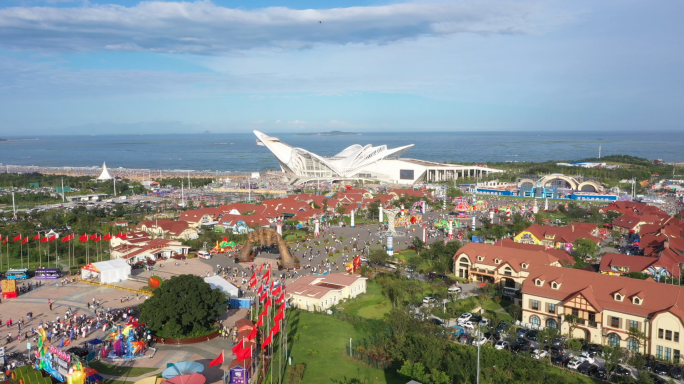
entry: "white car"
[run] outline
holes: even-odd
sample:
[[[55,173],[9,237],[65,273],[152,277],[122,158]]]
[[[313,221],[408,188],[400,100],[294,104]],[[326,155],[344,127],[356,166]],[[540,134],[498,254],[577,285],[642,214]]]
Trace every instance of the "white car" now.
[[[477,338],[472,341],[472,345],[475,346],[481,346],[485,344],[489,340],[485,337],[483,336],[478,339]]]
[[[495,349],[499,350],[503,350],[508,348],[510,343],[504,340],[498,340],[494,346]]]
[[[590,356],[587,352],[581,352],[579,356],[576,359],[580,361],[581,362],[585,362],[585,361],[593,364],[594,362],[594,358]]]
[[[462,327],[467,328],[473,330],[475,326],[473,322],[468,321],[464,321],[466,322],[460,323],[458,324],[462,326]]]
[[[538,360],[540,360],[549,356],[548,352],[544,350],[535,349],[532,353],[532,357]]]
[[[581,361],[576,358],[571,358],[573,359],[569,361],[566,368],[576,370],[582,363]]]
[[[479,325],[482,327],[485,327],[489,325],[489,320],[485,318],[482,318],[480,322],[479,321]]]
[[[430,304],[436,301],[435,300],[435,299],[431,297],[424,297],[423,302],[425,304]]]
[[[457,320],[457,323],[464,323],[469,320],[472,316],[472,314],[470,313],[463,313],[462,316],[461,314]]]
[[[211,255],[208,251],[202,250],[201,250],[197,252],[198,257],[206,259],[211,259]]]
[[[462,288],[459,286],[453,286],[448,289],[448,293],[455,293],[462,292]]]

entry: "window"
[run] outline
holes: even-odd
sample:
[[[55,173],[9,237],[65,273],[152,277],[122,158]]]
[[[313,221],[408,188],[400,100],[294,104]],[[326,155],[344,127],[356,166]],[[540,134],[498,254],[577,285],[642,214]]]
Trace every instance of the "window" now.
[[[499,264],[501,262],[498,258],[494,260],[495,264]]]
[[[629,320],[629,325],[630,329],[633,328],[639,329],[639,322],[634,320]]]
[[[504,275],[510,276],[512,275],[512,271],[510,267],[506,267],[504,271]]]
[[[591,322],[595,322],[596,314],[592,312],[589,312],[588,316],[588,320]]]
[[[616,293],[615,296],[615,300],[617,301],[621,301],[623,300],[623,296],[618,293]]]
[[[628,350],[634,352],[638,352],[639,348],[639,343],[637,339],[633,338],[629,338],[627,341],[627,346]]]
[[[575,308],[572,308],[572,315],[576,317],[579,317],[579,310]]]
[[[611,327],[618,328],[620,327],[620,319],[617,317],[611,316]]]
[[[656,349],[656,358],[658,359],[662,359],[663,357],[663,347],[661,346],[657,346]]]
[[[539,310],[539,301],[537,300],[532,300],[532,304],[531,306],[533,310]]]
[[[557,324],[556,320],[552,319],[547,319],[546,323],[546,327],[551,328],[557,328]]]
[[[524,263],[522,263],[522,269],[526,269],[528,268],[528,264]]]
[[[679,342],[679,332],[674,332],[674,340],[675,342]]]
[[[640,305],[641,304],[641,300],[637,297],[634,297],[633,299],[633,303],[637,305]]]
[[[530,323],[534,325],[539,326],[540,324],[540,320],[538,316],[534,316],[534,315],[530,317]]]
[[[672,339],[672,331],[668,330],[666,330],[665,333],[665,339],[669,341],[673,340]]]
[[[477,257],[478,261],[483,261],[484,259],[484,257],[480,256]]]
[[[680,350],[675,349],[674,352],[673,361],[676,363],[678,363],[680,359]]]
[[[555,314],[556,312],[556,304],[553,304],[549,303],[548,308],[548,313]]]
[[[665,360],[670,361],[672,357],[672,349],[668,347],[666,347],[665,350]]]
[[[552,289],[558,289],[558,284],[555,282],[553,282],[552,285]]]
[[[542,285],[542,281],[540,279],[536,279],[535,283],[537,286],[541,286]]]
[[[662,329],[658,329],[658,337],[659,339],[663,339],[664,337],[664,330]]]
[[[611,333],[608,338],[608,344],[613,347],[616,347],[620,345],[620,337],[616,334],[615,333]]]

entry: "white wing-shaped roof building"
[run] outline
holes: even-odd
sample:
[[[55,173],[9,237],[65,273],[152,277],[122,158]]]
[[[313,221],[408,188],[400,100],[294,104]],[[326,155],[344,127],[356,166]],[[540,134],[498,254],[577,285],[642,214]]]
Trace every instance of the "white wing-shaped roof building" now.
[[[102,172],[101,173],[97,179],[98,180],[112,180],[113,178],[108,171],[105,162],[103,162]]]
[[[319,180],[344,180],[359,179],[406,184],[411,184],[421,181],[435,181],[451,179],[459,177],[475,176],[478,171],[483,172],[482,175],[491,172],[503,172],[489,168],[473,166],[462,166],[429,162],[411,159],[400,159],[400,156],[412,148],[413,144],[392,149],[388,149],[386,145],[376,146],[355,144],[344,149],[336,155],[329,157],[321,156],[305,149],[291,146],[282,142],[279,138],[266,135],[258,131],[253,131],[257,138],[257,144],[267,147],[275,156],[278,161],[283,172],[292,177],[290,182],[297,183]],[[430,170],[437,171],[430,174]],[[438,171],[444,171],[441,175]]]

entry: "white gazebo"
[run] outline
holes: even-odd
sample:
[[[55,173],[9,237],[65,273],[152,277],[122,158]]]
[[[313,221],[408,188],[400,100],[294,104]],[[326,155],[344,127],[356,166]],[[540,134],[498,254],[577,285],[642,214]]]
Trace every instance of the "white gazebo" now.
[[[95,279],[102,283],[118,283],[128,279],[131,274],[131,265],[120,259],[92,263],[82,267],[81,268],[81,274],[83,279]]]
[[[108,171],[105,162],[103,162],[102,171],[100,175],[97,179],[98,180],[112,180],[113,178]]]
[[[217,275],[213,275],[215,276],[205,277],[204,281],[210,285],[212,289],[219,289],[223,292],[230,298],[239,298],[239,289],[234,285],[229,282],[222,277]]]

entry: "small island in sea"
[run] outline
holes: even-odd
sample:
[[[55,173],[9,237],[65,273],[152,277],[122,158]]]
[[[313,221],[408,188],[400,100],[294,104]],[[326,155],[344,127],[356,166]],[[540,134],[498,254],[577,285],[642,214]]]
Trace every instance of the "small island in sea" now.
[[[336,131],[330,131],[332,132],[311,133],[304,133],[294,135],[296,136],[341,136],[358,135],[362,135],[359,133],[348,132]]]

